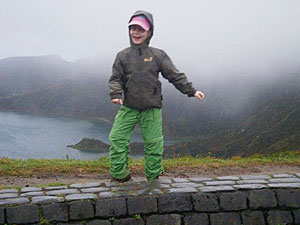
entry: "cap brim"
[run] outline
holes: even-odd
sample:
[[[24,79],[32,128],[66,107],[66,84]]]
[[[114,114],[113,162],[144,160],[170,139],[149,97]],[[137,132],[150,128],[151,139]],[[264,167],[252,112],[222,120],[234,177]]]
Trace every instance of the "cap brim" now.
[[[131,21],[128,25],[128,26],[137,25],[141,27],[145,30],[147,31],[151,28],[147,26],[141,21]]]

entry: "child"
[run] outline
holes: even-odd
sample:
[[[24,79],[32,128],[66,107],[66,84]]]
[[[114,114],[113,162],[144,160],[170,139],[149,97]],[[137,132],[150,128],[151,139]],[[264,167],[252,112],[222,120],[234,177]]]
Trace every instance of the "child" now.
[[[163,50],[155,48],[149,46],[154,30],[153,18],[151,13],[140,10],[135,12],[129,21],[129,27],[130,47],[123,50],[118,53],[114,62],[112,70],[112,75],[109,81],[111,102],[122,105],[115,119],[109,138],[111,144],[110,151],[110,171],[113,181],[124,182],[131,180],[130,171],[128,167],[128,155],[129,151],[128,147],[132,133],[137,123],[140,124],[142,134],[144,142],[145,162],[145,173],[148,181],[158,178],[163,173],[162,160],[163,148],[162,123],[161,110],[162,106],[161,83],[159,80],[159,73],[176,87],[180,91],[190,97],[194,96],[201,100],[205,95],[201,92],[195,90],[192,85],[187,79],[184,73],[179,72],[173,64],[171,60]],[[123,103],[122,93],[125,97]]]

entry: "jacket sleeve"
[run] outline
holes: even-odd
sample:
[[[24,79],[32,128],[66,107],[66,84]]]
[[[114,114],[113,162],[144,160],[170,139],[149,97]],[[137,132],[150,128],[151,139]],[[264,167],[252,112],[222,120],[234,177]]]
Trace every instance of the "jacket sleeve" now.
[[[109,94],[111,99],[122,99],[122,96],[124,84],[123,77],[124,79],[124,69],[120,59],[119,53],[115,59],[112,69],[112,74],[109,80],[109,84],[110,90]]]
[[[161,72],[163,77],[165,78],[171,83],[181,92],[188,95],[189,97],[193,97],[196,92],[191,82],[188,82],[186,75],[178,70],[174,65],[169,56],[163,51],[162,50],[161,68]]]

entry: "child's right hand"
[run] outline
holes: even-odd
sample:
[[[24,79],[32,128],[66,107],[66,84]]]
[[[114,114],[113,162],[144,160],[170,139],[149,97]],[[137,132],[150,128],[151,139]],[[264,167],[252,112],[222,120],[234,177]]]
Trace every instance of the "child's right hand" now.
[[[115,104],[118,104],[123,105],[123,100],[121,99],[112,99],[111,102]]]

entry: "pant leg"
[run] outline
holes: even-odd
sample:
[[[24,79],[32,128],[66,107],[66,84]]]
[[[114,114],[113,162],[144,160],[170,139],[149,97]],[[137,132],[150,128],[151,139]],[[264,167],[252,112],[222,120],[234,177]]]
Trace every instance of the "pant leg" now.
[[[118,179],[122,179],[129,175],[130,171],[128,165],[128,155],[129,151],[128,144],[129,146],[131,136],[137,122],[137,117],[138,111],[124,106],[121,106],[119,111],[115,118],[115,120],[109,136],[110,144],[111,144],[110,149],[110,173],[112,177]]]
[[[164,144],[162,132],[162,122],[161,109],[156,108],[152,108],[142,112],[139,121],[144,141],[145,161],[145,170],[146,176],[149,181],[162,174],[164,170],[162,164],[163,146]]]

